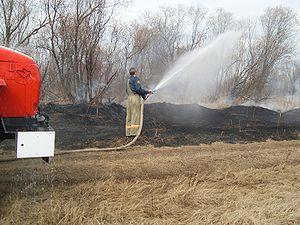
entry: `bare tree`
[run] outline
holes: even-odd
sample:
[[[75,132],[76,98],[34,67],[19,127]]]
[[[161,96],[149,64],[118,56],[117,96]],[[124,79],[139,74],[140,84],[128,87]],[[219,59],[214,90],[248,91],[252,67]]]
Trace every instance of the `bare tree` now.
[[[110,33],[107,37],[109,41],[108,43],[105,43],[105,48],[97,47],[96,51],[94,52],[97,56],[94,68],[95,72],[93,76],[91,72],[91,79],[90,85],[91,94],[89,100],[90,104],[94,104],[98,105],[101,104],[105,94],[106,94],[112,83],[118,76],[121,76],[122,67],[120,65],[121,55],[120,57],[121,52],[120,43],[121,45],[120,38],[120,34],[118,28],[114,26]],[[90,62],[91,61],[87,61],[86,66],[89,66]]]
[[[116,77],[116,79],[112,87],[112,91],[108,92],[110,100],[115,99],[120,102],[122,102],[126,95],[126,84],[128,76],[128,72],[129,68],[133,66],[138,68],[139,72],[143,74],[141,77],[144,83],[149,77],[149,73],[146,58],[149,51],[149,46],[154,35],[153,30],[143,24],[139,24],[138,21],[130,24],[119,24],[118,26],[120,39],[118,44],[120,48],[118,52],[119,57],[115,65],[119,65],[120,70],[119,71],[120,75]],[[117,95],[113,90],[118,89]]]
[[[150,16],[149,21],[150,25],[153,29],[157,30],[157,44],[159,44],[155,50],[160,55],[164,58],[160,59],[165,63],[166,66],[170,65],[170,63],[173,63],[177,56],[177,51],[181,45],[183,32],[186,17],[185,8],[178,8],[166,7],[162,8],[160,12],[156,14]]]
[[[233,14],[229,12],[227,12],[222,8],[218,8],[215,13],[208,18],[207,23],[207,24],[209,31],[210,34],[213,38],[223,33],[228,30],[232,29],[234,27],[234,23]]]
[[[117,7],[122,5],[123,1],[119,0],[110,2],[102,0],[77,0],[73,3],[63,0],[47,0],[45,3],[46,14],[48,15],[49,24],[48,28],[49,32],[49,40],[46,46],[54,60],[62,87],[68,98],[71,102],[86,101],[93,101],[102,92],[94,89],[99,86],[92,84],[96,80],[98,83],[100,75],[98,67],[101,54],[106,55],[106,52],[112,51],[104,47],[107,41],[104,36],[109,24],[113,17]],[[104,76],[108,75],[105,72]],[[108,53],[109,56],[113,55]],[[96,96],[93,96],[96,92]]]
[[[261,38],[254,40],[251,34],[249,33],[248,45],[244,52],[239,56],[237,61],[240,65],[235,72],[235,79],[232,91],[232,96],[235,98],[243,99],[243,101],[254,100],[252,101],[259,102],[268,98],[271,95],[270,80],[276,73],[276,68],[279,68],[280,64],[285,62],[290,59],[295,49],[294,39],[296,20],[296,14],[291,9],[283,7],[275,7],[273,8],[268,8],[261,18],[261,23],[263,31],[263,34]]]
[[[0,0],[0,35],[1,41],[4,45],[8,47],[15,46],[17,47],[27,45],[32,37],[38,33],[40,29],[46,26],[48,22],[46,18],[41,16],[39,20],[38,18],[39,16],[37,12],[37,8],[39,7],[38,3],[34,4],[34,2],[29,0]]]
[[[187,48],[188,50],[192,50],[203,45],[207,37],[207,27],[205,23],[206,15],[207,15],[207,11],[206,9],[199,6],[195,7],[193,6],[188,9],[188,20],[191,24],[191,33],[187,44]]]

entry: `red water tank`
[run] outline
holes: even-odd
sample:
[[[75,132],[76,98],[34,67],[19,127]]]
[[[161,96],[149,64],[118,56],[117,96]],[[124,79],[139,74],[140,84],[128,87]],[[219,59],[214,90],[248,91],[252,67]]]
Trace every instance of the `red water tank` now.
[[[39,98],[41,83],[41,79],[37,64],[35,62],[33,59],[17,51],[0,46],[0,117],[31,117],[35,115],[38,110]]]

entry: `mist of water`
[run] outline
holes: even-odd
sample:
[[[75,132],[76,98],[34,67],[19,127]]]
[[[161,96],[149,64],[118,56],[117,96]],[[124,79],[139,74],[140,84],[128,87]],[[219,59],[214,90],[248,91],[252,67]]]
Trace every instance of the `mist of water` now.
[[[222,74],[222,68],[225,68],[231,62],[232,58],[233,50],[241,36],[239,32],[228,31],[217,38],[203,48],[196,49],[182,56],[172,65],[170,70],[164,75],[162,80],[159,83],[154,90],[156,90],[156,94],[151,98],[151,102],[189,103],[201,103],[201,99],[214,93],[216,90],[218,82]]]

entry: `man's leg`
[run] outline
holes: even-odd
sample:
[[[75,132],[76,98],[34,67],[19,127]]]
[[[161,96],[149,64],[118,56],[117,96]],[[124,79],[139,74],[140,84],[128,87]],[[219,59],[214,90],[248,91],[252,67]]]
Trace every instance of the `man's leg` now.
[[[126,119],[125,132],[127,137],[130,136],[131,136],[131,126],[132,110],[132,105],[129,98],[130,98],[130,96],[127,100],[126,109]]]
[[[138,132],[140,125],[141,108],[141,100],[139,96],[136,96],[132,109],[132,113],[131,130],[131,135],[137,136]]]

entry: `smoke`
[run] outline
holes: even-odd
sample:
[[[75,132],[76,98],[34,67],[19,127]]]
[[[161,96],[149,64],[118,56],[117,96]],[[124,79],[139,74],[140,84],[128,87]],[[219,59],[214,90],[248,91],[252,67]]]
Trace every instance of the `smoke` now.
[[[296,91],[295,95],[299,98],[300,98],[300,57],[296,59],[295,60],[295,65],[296,69],[295,67],[296,72],[295,72],[298,77],[294,85],[294,87]]]
[[[291,110],[300,108],[300,77],[296,79],[293,85],[293,87],[294,93],[285,95],[283,94],[274,96],[264,102],[260,104],[259,105],[259,106],[273,110],[277,111],[284,112]],[[250,103],[247,104],[254,105],[256,105],[254,103],[250,104]]]
[[[281,75],[272,81],[274,82],[270,82],[270,88],[272,91],[270,97],[263,102],[258,104],[253,102],[247,102],[243,105],[259,106],[273,110],[277,111],[284,112],[295,109],[300,108],[300,60],[296,58],[292,60],[288,70],[284,70],[279,74]],[[280,72],[280,69],[276,72]]]
[[[218,83],[222,78],[224,68],[225,68],[231,63],[233,51],[241,36],[239,32],[228,31],[217,38],[203,48],[196,49],[182,56],[172,65],[170,70],[165,74],[160,82],[155,89],[158,92],[149,100],[152,102],[166,102],[178,104],[197,103],[201,103],[202,100],[213,95],[217,90]]]
[[[298,78],[295,83],[294,85],[295,89],[296,90],[294,95],[299,98],[300,98],[300,78]]]

